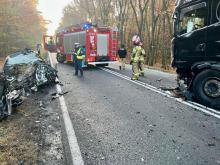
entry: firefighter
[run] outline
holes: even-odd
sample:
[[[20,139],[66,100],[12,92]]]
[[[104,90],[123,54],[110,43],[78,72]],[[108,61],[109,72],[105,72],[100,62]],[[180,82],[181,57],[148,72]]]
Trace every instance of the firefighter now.
[[[83,60],[85,57],[85,51],[83,51],[83,47],[82,46],[81,47],[79,43],[75,43],[74,46],[75,46],[74,55],[74,61],[75,71],[75,75],[78,76],[78,72],[79,70],[82,77],[83,75],[83,68],[82,64]]]
[[[146,54],[144,49],[143,48],[143,43],[142,40],[139,44],[139,45],[141,48],[141,52],[139,62],[140,76],[144,77],[144,65]]]
[[[134,80],[138,80],[139,76],[139,67],[141,71],[140,70],[141,76],[144,76],[144,60],[145,52],[143,48],[142,47],[143,43],[141,42],[139,38],[135,40],[134,39],[133,43],[135,47],[133,49],[131,58],[131,62],[132,66],[133,74],[131,79]]]
[[[118,49],[118,54],[120,59],[120,63],[121,63],[119,67],[120,71],[121,69],[125,70],[125,61],[127,54],[127,50],[125,49],[125,45],[122,44],[119,50]]]

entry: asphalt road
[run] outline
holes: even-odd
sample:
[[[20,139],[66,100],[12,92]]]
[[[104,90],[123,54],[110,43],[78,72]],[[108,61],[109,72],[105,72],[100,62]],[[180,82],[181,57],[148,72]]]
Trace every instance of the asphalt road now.
[[[58,64],[59,78],[63,85],[62,88],[64,92],[70,92],[64,96],[67,105],[85,165],[140,165],[144,164],[151,165],[174,165],[178,164],[189,165],[201,164],[220,165],[220,121],[219,119],[196,110],[186,105],[142,87],[138,85],[97,68],[84,69],[84,77],[77,77],[73,75],[74,70],[72,66],[67,64]],[[140,80],[157,87],[175,87],[175,75],[164,73],[158,71],[146,70],[146,78]],[[117,66],[111,64],[110,69],[119,72],[124,75],[131,76],[131,69],[129,66],[126,71],[118,71]],[[66,164],[70,164],[68,151],[66,151]],[[64,145],[68,144],[63,137]]]

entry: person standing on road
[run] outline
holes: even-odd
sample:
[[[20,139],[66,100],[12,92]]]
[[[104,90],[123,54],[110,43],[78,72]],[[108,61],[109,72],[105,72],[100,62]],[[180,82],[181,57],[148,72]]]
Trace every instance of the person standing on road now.
[[[139,67],[141,71],[141,76],[144,76],[144,62],[145,52],[143,48],[141,46],[144,44],[138,39],[134,41],[133,42],[135,47],[133,49],[131,57],[131,62],[132,66],[133,74],[131,79],[134,80],[138,80],[139,76]]]
[[[146,56],[145,50],[143,48],[143,43],[142,40],[139,44],[139,45],[141,48],[141,50],[139,62],[140,76],[144,77],[144,64]]]
[[[120,60],[120,64],[119,69],[122,70],[122,69],[125,70],[125,62],[127,54],[127,50],[125,49],[125,45],[122,44],[119,50],[118,49],[118,54],[120,59],[118,60]]]
[[[81,47],[79,43],[75,43],[74,58],[75,74],[77,76],[78,76],[78,72],[79,70],[82,77],[83,75],[83,65],[82,67],[83,60],[85,57],[85,52],[83,51],[83,47]]]
[[[37,50],[38,55],[40,55],[41,54],[40,50],[41,48],[41,44],[37,44],[36,48]]]
[[[134,44],[135,46],[132,51],[131,59],[132,69],[133,72],[132,77],[131,79],[134,80],[138,80],[139,76],[139,63],[141,51],[141,48],[138,44],[140,43],[136,43]]]

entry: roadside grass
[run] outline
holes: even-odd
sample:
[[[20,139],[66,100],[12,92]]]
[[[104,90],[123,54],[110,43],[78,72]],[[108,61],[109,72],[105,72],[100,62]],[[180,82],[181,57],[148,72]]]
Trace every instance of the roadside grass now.
[[[22,107],[17,109],[15,113],[6,120],[2,121],[0,124],[0,159],[1,165],[20,164],[36,164],[37,160],[38,147],[31,137],[31,132],[27,132],[29,131],[27,127],[31,125],[30,119],[29,118],[24,116],[23,111],[28,111],[23,105]]]

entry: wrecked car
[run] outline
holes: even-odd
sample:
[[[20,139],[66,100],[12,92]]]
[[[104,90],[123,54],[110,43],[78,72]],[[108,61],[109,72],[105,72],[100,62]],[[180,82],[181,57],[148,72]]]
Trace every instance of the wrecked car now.
[[[40,87],[47,84],[51,84],[55,83],[57,75],[57,71],[39,57],[37,53],[29,49],[24,49],[26,50],[19,51],[15,53],[10,55],[7,57],[1,73],[0,74],[0,119],[11,114],[12,107],[21,105],[23,100],[22,101],[22,97],[26,92],[30,93],[32,90],[35,91]]]
[[[5,79],[4,75],[2,71],[0,71],[0,120],[5,116],[4,113],[5,112],[7,108],[6,107],[7,105],[6,101],[5,88]]]

